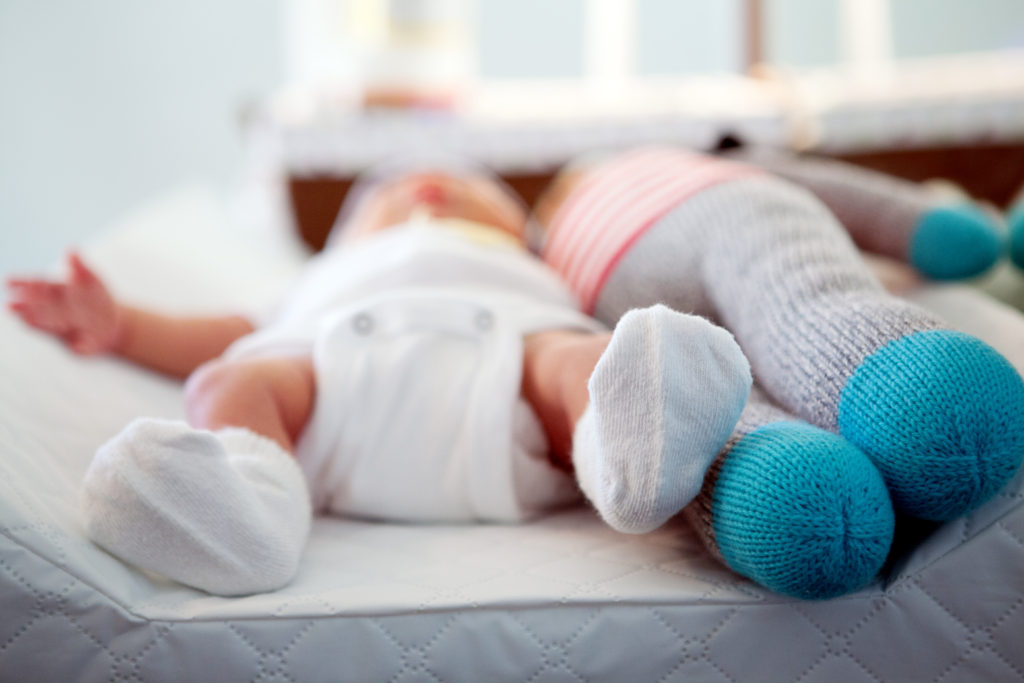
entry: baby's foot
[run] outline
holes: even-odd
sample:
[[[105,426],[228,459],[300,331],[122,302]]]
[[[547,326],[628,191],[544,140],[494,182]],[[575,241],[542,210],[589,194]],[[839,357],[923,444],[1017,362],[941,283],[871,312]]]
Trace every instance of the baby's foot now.
[[[677,513],[699,492],[708,466],[725,443],[744,406],[751,384],[750,365],[729,333],[699,317],[680,314],[661,305],[629,312],[620,320],[589,381],[590,404],[575,428],[573,458],[579,485],[605,521],[620,532],[641,533],[655,529]]]

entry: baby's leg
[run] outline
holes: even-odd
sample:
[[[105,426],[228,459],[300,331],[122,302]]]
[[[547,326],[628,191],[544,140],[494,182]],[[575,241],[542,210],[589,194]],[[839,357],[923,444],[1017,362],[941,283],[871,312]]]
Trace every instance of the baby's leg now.
[[[731,436],[710,469],[701,492],[685,512],[710,550],[731,568],[777,592],[801,598],[823,599],[854,591],[872,581],[884,563],[893,537],[894,513],[883,479],[867,457],[842,437],[804,423],[775,406],[755,387]]]
[[[315,392],[315,383],[311,357],[306,356],[289,357],[263,357],[213,361],[202,366],[186,382],[186,409],[189,422],[193,427],[214,430],[226,427],[243,427],[274,441],[287,451],[293,452],[295,442],[311,415]]]
[[[919,184],[836,160],[795,155],[779,150],[741,148],[728,154],[759,166],[813,192],[838,219],[858,245],[867,251],[905,261],[929,277],[941,279],[970,277],[986,270],[1002,256],[1004,245],[1003,231],[995,221],[976,205],[965,201],[951,202],[938,197]]]
[[[655,529],[677,513],[698,493],[707,468],[729,435],[744,404],[751,383],[748,364],[730,334],[700,318],[677,313],[661,306],[632,311],[623,317],[610,337],[562,332],[542,333],[527,339],[524,369],[524,394],[540,418],[556,450],[565,459],[571,435],[571,461],[580,487],[608,525],[623,532],[640,533]]]
[[[941,321],[913,305],[888,295],[868,270],[851,241],[824,206],[805,191],[769,176],[725,182],[694,195],[651,228],[620,263],[608,286],[631,271],[644,278],[643,253],[695,250],[701,257],[699,272],[678,274],[682,282],[700,281],[722,321],[736,336],[762,386],[783,405],[811,423],[843,435],[871,457],[887,481],[896,506],[912,515],[932,519],[950,519],[975,507],[994,495],[1012,476],[1024,456],[1024,383],[1009,363],[979,339],[946,329]]]
[[[86,529],[93,540],[127,561],[180,582],[219,595],[235,595],[274,590],[288,583],[294,577],[309,529],[312,511],[305,480],[289,450],[310,415],[315,386],[309,358],[269,359],[220,361],[200,369],[187,385],[187,411],[193,427],[179,421],[144,418],[134,421],[98,451],[84,479],[83,500]]]

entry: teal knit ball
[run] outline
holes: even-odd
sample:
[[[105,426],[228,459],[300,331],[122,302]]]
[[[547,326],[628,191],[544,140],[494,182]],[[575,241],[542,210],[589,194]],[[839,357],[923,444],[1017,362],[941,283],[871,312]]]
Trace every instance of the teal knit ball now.
[[[1009,234],[1010,252],[1010,257],[1014,264],[1020,268],[1024,269],[1024,200],[1011,209],[1007,217],[1007,221]]]
[[[1013,477],[1024,458],[1024,382],[1013,366],[996,351],[975,337],[955,331],[935,330],[915,333],[891,342],[867,358],[848,380],[840,399],[838,421],[840,433],[867,453],[887,481],[896,508],[918,518],[940,521],[955,518],[986,502]]]
[[[954,279],[970,277],[981,273],[990,267],[1002,256],[1005,246],[1004,234],[994,220],[976,206],[965,204],[933,208],[922,215],[912,235],[908,256],[910,263],[926,276],[936,279]]]
[[[892,541],[895,515],[880,473],[861,452],[839,436],[800,422],[778,422],[765,425],[741,439],[726,457],[716,482],[712,500],[713,531],[719,549],[730,568],[779,593],[806,599],[824,599],[855,591],[872,581],[884,563]]]

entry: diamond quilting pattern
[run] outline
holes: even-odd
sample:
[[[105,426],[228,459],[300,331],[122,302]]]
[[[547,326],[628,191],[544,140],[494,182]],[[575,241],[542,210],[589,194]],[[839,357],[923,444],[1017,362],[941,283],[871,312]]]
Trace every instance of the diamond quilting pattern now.
[[[1012,558],[1012,547],[995,525],[986,530],[980,537],[992,540],[989,547],[998,548],[1002,551],[998,556],[1007,558],[1005,562],[979,562],[975,553],[969,551],[970,546],[962,546],[932,565],[913,580],[915,587],[946,614],[944,621],[953,621],[969,630],[985,629],[995,622],[1005,611],[1019,600],[1024,591],[1019,562],[1015,567]]]
[[[160,678],[202,679],[215,669],[224,680],[448,680],[494,678],[532,680],[742,680],[757,672],[788,680],[849,680],[962,679],[967,676],[1024,678],[1018,634],[1024,630],[1024,596],[1015,577],[1024,556],[1024,508],[1017,506],[953,545],[944,534],[962,534],[961,528],[940,529],[919,550],[928,559],[909,558],[903,576],[883,592],[881,584],[847,598],[821,603],[797,603],[768,594],[700,557],[680,557],[686,533],[676,527],[645,537],[619,537],[606,531],[584,510],[570,511],[529,527],[401,528],[336,521],[325,526],[331,537],[350,531],[344,551],[362,558],[346,567],[341,589],[331,586],[329,570],[307,572],[281,593],[236,600],[213,598],[137,575],[135,591],[150,587],[135,607],[122,606],[100,587],[79,580],[74,572],[76,551],[100,552],[85,544],[46,542],[64,548],[68,562],[63,568],[4,536],[0,545],[0,600],[5,616],[0,647],[0,679],[23,677],[144,680]],[[501,552],[487,553],[495,537],[501,540]],[[928,651],[928,658],[906,657],[909,651]],[[60,656],[43,656],[59,642]],[[313,543],[313,556],[327,551]],[[326,553],[319,560],[342,560]]]
[[[921,592],[919,585],[913,584],[901,588],[878,606],[849,637],[849,653],[865,670],[870,671],[873,677],[883,681],[918,680],[933,680],[959,657],[968,631]],[[908,656],[909,652],[929,652],[927,657]],[[925,642],[931,644],[927,649],[920,649]]]
[[[1012,670],[1018,680],[1024,680],[1024,659],[1021,655],[1021,638],[1024,633],[1024,597],[1019,597],[994,623],[986,629],[978,650],[984,650],[987,646],[987,652],[998,658]]]
[[[826,649],[827,636],[810,621],[800,616],[794,617],[790,603],[751,606],[738,611],[715,632],[709,644],[709,657],[716,667],[735,680],[742,680],[750,676],[751,672],[761,671],[768,672],[779,680],[797,680],[806,672],[830,654]],[[741,643],[764,643],[765,634],[770,632],[774,643],[790,643],[789,647],[757,648],[740,647]],[[849,603],[841,603],[839,607],[848,609]]]
[[[300,583],[276,594],[235,601],[211,598],[168,584],[154,583],[151,590],[170,591],[162,600],[142,601],[178,618],[142,617],[73,575],[73,560],[63,569],[5,538],[0,547],[0,574],[5,642],[0,644],[0,678],[77,676],[84,680],[173,678],[202,679],[215,669],[224,680],[448,680],[494,678],[526,680],[742,680],[760,672],[784,680],[960,680],[973,677],[1024,678],[1018,634],[1024,630],[1024,596],[1013,576],[1024,554],[1019,535],[1024,508],[1018,507],[944,554],[933,556],[916,574],[906,575],[885,591],[878,585],[852,597],[821,603],[797,603],[771,596],[717,567],[706,576],[703,556],[690,563],[673,553],[675,530],[619,542],[579,510],[551,518],[555,538],[570,524],[578,538],[567,550],[545,540],[545,523],[533,525],[530,535],[509,527],[509,537],[532,546],[513,570],[500,570],[477,544],[461,537],[459,528],[446,528],[440,535],[454,572],[444,577],[438,555],[421,568],[395,567],[375,579],[364,571],[350,586],[363,588],[362,611],[397,585],[409,606],[359,613],[336,601],[341,594],[320,593]],[[387,526],[380,526],[374,561],[407,562],[430,537],[397,530],[405,545],[387,557]],[[459,567],[459,543],[463,543],[475,569]],[[61,656],[42,656],[59,641]],[[906,657],[911,651],[929,651],[928,658]],[[487,537],[474,528],[470,534],[474,542]],[[932,537],[925,543],[945,543],[947,539]],[[366,530],[355,524],[353,537]]]
[[[678,659],[679,643],[672,631],[649,610],[638,610],[625,613],[604,609],[579,614],[578,627],[557,648],[562,668],[575,674],[578,680],[659,680],[670,673]],[[632,653],[652,651],[663,653],[661,657],[633,657]],[[613,640],[605,639],[609,634],[614,634]],[[539,621],[539,615],[535,615],[534,621]]]
[[[402,670],[401,648],[381,631],[373,627],[368,620],[354,618],[344,623],[342,627],[330,621],[318,621],[298,639],[286,655],[286,666],[290,679],[296,681],[314,681],[347,680],[358,681],[377,680],[381,681],[394,680]],[[272,625],[268,624],[263,627],[272,632]]]
[[[159,676],[201,677],[213,670],[226,679],[285,680],[374,679],[389,680],[452,680],[490,676],[526,680],[684,680],[695,675],[708,680],[740,680],[760,671],[785,680],[896,680],[945,677],[952,680],[986,671],[1018,676],[1021,666],[1014,639],[1024,621],[1022,597],[1001,605],[989,624],[972,629],[933,598],[930,571],[882,596],[872,593],[827,603],[755,602],[720,604],[667,597],[660,607],[618,601],[595,605],[543,604],[528,608],[465,609],[372,616],[305,617],[287,616],[258,620],[154,623],[141,621],[103,601],[102,596],[50,564],[50,577],[37,571],[20,587],[20,598],[5,585],[4,606],[14,606],[29,626],[0,653],[1,672],[69,673],[97,680],[113,676],[141,680]],[[1021,547],[996,525],[978,539],[1017,551]],[[43,659],[38,654],[57,639],[66,656]],[[929,648],[928,660],[903,656],[907,649]],[[60,591],[35,586],[61,580]],[[12,567],[10,548],[5,548],[4,563]],[[949,581],[942,572],[934,574],[938,583]]]
[[[868,670],[863,667],[860,662],[852,658],[843,656],[833,656],[826,658],[822,658],[817,661],[796,680],[811,683],[833,683],[837,681],[872,681],[876,683],[884,683],[883,679],[878,679]]]
[[[998,527],[1008,536],[1012,539],[1024,550],[1024,514],[1017,514],[1005,517],[998,522]]]
[[[0,546],[0,605],[0,614],[5,615],[0,621],[0,659],[20,639],[39,615],[41,610],[41,596],[31,581],[18,570],[22,562],[16,562],[16,558],[28,552],[17,546],[11,547],[6,543]]]
[[[1020,669],[1016,666],[1008,666],[1006,662],[986,656],[984,652],[973,650],[970,654],[961,659],[934,680],[942,682],[947,681],[953,682],[964,681],[1009,681],[1020,680]]]
[[[463,612],[452,623],[450,627],[435,640],[428,653],[430,671],[443,680],[453,680],[459,672],[468,680],[538,680],[550,667],[550,658],[544,642],[531,637],[516,618],[516,614],[502,611],[479,610]],[[451,662],[464,662],[456,670],[451,669]],[[469,652],[475,653],[472,657],[466,657]]]

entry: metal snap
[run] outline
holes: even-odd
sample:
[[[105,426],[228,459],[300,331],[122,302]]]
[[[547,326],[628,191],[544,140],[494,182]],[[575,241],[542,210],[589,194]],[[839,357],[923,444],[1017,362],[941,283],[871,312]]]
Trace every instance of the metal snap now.
[[[493,316],[490,311],[484,310],[480,310],[475,317],[475,326],[481,331],[487,331],[491,329],[493,325]]]
[[[364,336],[368,335],[372,332],[374,325],[372,317],[366,313],[358,313],[352,320],[352,327],[357,334]]]

